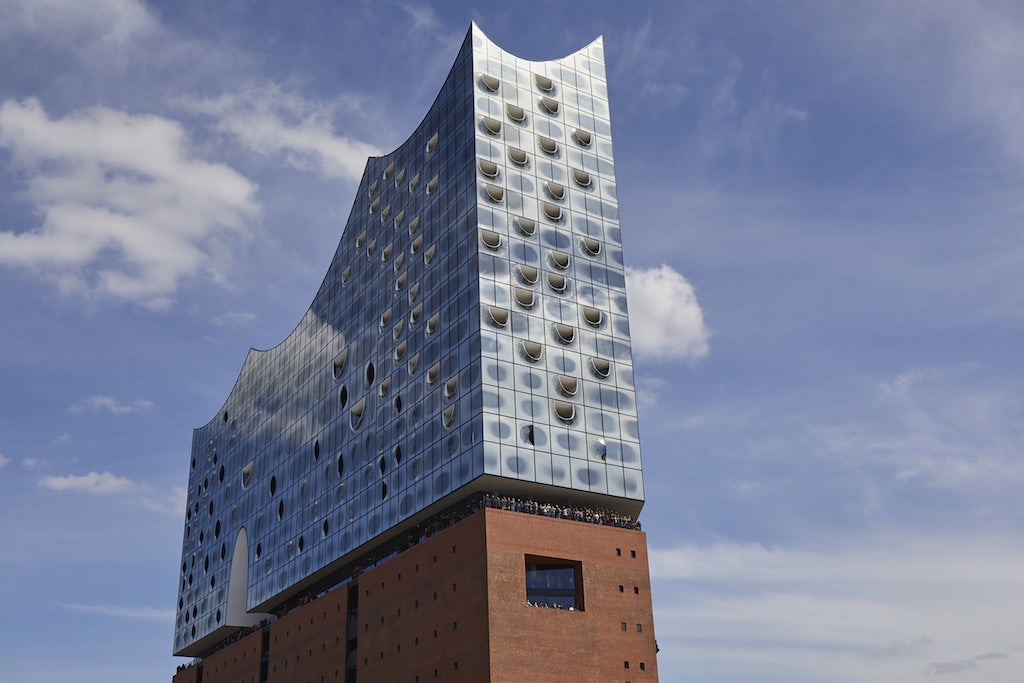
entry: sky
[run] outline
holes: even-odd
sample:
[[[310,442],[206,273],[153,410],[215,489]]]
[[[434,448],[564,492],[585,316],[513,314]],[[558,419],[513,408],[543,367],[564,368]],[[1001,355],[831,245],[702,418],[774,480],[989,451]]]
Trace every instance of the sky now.
[[[660,680],[708,683],[914,681],[1015,683],[1024,678],[1024,452],[1024,71],[1024,6],[1018,2],[852,1],[502,3],[330,2],[0,0],[0,548],[0,660],[11,682],[168,681],[181,660],[170,656],[191,429],[208,421],[229,393],[249,347],[269,348],[288,335],[308,307],[338,242],[366,157],[394,149],[414,130],[440,87],[471,21],[506,50],[536,60],[559,58],[604,35],[639,398],[647,502],[641,518],[649,539]]]

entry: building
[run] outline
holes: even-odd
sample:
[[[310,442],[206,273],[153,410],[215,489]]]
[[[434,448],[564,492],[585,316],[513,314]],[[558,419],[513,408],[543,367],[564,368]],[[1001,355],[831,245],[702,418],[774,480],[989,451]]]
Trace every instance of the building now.
[[[175,676],[175,682],[260,681],[653,681],[657,676],[645,536],[634,521],[643,504],[643,485],[602,39],[567,57],[546,62],[525,61],[497,47],[473,25],[440,92],[417,130],[391,155],[369,159],[336,253],[314,301],[294,331],[275,349],[250,352],[226,402],[213,420],[194,431],[173,652],[198,659]]]

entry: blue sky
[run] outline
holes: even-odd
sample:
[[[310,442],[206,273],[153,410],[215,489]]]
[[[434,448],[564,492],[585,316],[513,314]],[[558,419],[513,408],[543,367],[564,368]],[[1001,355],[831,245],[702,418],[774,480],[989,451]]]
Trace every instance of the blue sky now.
[[[482,10],[464,2],[183,2],[0,0],[0,560],[4,677],[22,682],[168,680],[179,661],[169,655],[191,428],[207,421],[227,395],[249,347],[270,348],[290,332],[312,300],[338,239],[366,156],[396,148],[426,112],[472,19],[503,48],[531,59],[560,58],[604,34],[640,394],[647,504],[642,518],[649,540],[662,681],[730,682],[1019,681],[1024,675],[1024,640],[1018,618],[1024,599],[1024,372],[1020,358],[1024,329],[1024,76],[1024,7],[1012,2],[513,3]]]

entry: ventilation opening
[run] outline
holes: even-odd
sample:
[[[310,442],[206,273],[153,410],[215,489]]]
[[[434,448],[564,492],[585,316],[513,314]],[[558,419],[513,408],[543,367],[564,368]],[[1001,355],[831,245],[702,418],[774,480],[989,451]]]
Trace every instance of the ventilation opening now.
[[[423,242],[423,235],[420,235],[413,240],[410,247],[410,252],[414,255],[419,251],[422,246]]]
[[[379,396],[383,398],[386,397],[390,390],[391,386],[391,378],[385,378],[380,384],[378,390]]]
[[[393,252],[393,243],[389,243],[381,252],[381,258],[382,262],[389,261]]]
[[[407,341],[403,341],[395,347],[394,354],[394,358],[395,362],[400,362],[404,356],[407,349],[408,343]]]
[[[445,386],[444,393],[446,398],[450,398],[454,397],[457,392],[458,386],[458,374],[446,381]]]
[[[343,284],[347,282],[351,274],[351,266],[347,266],[341,273],[341,279]]]
[[[492,92],[497,92],[500,86],[500,80],[497,78],[487,74],[481,74],[481,81],[484,86],[488,90]]]
[[[499,248],[501,244],[501,237],[499,233],[485,229],[481,229],[480,232],[482,242],[491,249],[495,250]]]
[[[565,292],[567,285],[567,279],[562,275],[555,273],[547,273],[547,281],[550,288],[557,292]]]
[[[403,222],[407,211],[403,209],[395,216],[394,221],[394,226],[396,230],[400,229]]]
[[[403,168],[396,174],[395,179],[395,186],[397,189],[401,185],[404,180],[407,171]]]
[[[446,428],[450,428],[453,424],[455,416],[456,410],[456,405],[452,404],[444,409],[442,412],[442,420],[443,424]]]
[[[337,354],[333,362],[333,374],[335,379],[340,379],[343,374],[348,355],[348,348],[346,347]]]
[[[538,139],[538,145],[543,151],[551,155],[555,155],[558,150],[557,142],[551,138],[540,136]]]
[[[567,396],[575,396],[578,389],[578,382],[577,378],[561,375],[558,378],[559,387],[562,393]]]
[[[394,169],[394,162],[390,162],[383,172],[383,179],[388,179],[391,175]]]
[[[525,166],[528,160],[528,156],[526,152],[520,149],[514,148],[510,148],[508,152],[509,157],[516,165]]]
[[[553,81],[548,77],[540,75],[535,75],[535,81],[537,85],[542,91],[549,92],[553,91]]]
[[[516,222],[520,232],[526,236],[533,236],[536,231],[536,224],[534,220],[521,216],[516,218]]]
[[[366,249],[366,253],[367,257],[372,257],[373,254],[376,248],[376,240],[371,240]]]
[[[356,248],[362,248],[366,241],[367,235],[365,231],[357,237],[356,242]]]
[[[576,183],[582,187],[589,187],[591,183],[591,177],[589,173],[580,169],[573,169],[572,172],[573,177]]]
[[[339,453],[337,457],[337,470],[339,477],[344,475],[344,457],[342,453]]]
[[[409,188],[410,192],[414,191],[418,185],[420,180],[420,173],[415,174],[409,183]]]
[[[251,461],[241,469],[241,485],[244,490],[249,488],[251,482],[254,463]]]
[[[610,374],[611,370],[611,362],[606,359],[594,357],[591,360],[593,370],[596,375],[603,378],[607,378]]]
[[[546,202],[542,202],[545,215],[551,220],[556,222],[560,220],[562,215],[562,211],[560,207]]]
[[[435,313],[434,315],[429,318],[426,324],[426,334],[431,335],[435,332],[438,326],[439,322],[439,313]]]
[[[576,413],[574,404],[568,402],[557,400],[553,400],[553,407],[556,415],[563,423],[572,423],[575,419]]]
[[[601,250],[601,243],[599,240],[589,237],[582,237],[582,244],[585,250],[591,255],[596,256],[600,254]]]
[[[587,323],[594,327],[600,326],[603,320],[603,314],[601,310],[583,305],[582,310],[583,316]]]
[[[513,286],[514,296],[518,304],[524,308],[529,309],[533,307],[535,299],[533,291]]]
[[[409,374],[411,375],[415,374],[418,370],[420,355],[419,353],[412,355],[409,360],[407,364]]]
[[[436,363],[428,369],[426,377],[428,384],[433,384],[437,379],[439,375],[440,371],[440,363]]]
[[[395,287],[396,291],[400,291],[405,288],[407,283],[408,277],[407,273],[402,273],[396,280]]]
[[[561,200],[564,199],[565,193],[565,187],[557,182],[549,181],[545,183],[545,185],[548,192],[551,197],[557,200]]]
[[[421,287],[419,282],[413,284],[409,290],[408,295],[408,299],[410,304],[414,303],[418,297]]]
[[[501,130],[501,122],[490,117],[484,116],[482,122],[486,130],[493,135],[499,135]]]
[[[420,221],[420,217],[416,216],[409,222],[408,230],[410,237],[414,234],[418,228]]]
[[[439,136],[436,132],[428,141],[426,145],[426,152],[429,153],[433,152],[436,147],[439,140]]]
[[[346,386],[342,386],[339,391],[339,402],[341,408],[345,408],[347,404],[348,398],[348,391]]]
[[[541,102],[545,110],[551,114],[554,115],[558,113],[559,105],[558,101],[548,97],[542,97]]]
[[[489,316],[493,325],[497,327],[504,327],[508,324],[509,313],[507,309],[494,306],[489,306],[488,308]]]
[[[570,263],[570,259],[569,254],[562,252],[552,250],[549,254],[553,265],[558,268],[563,270],[567,269]]]
[[[498,167],[496,163],[492,161],[484,159],[480,159],[477,163],[482,174],[488,177],[493,178],[497,177],[498,173]]]
[[[381,330],[385,329],[390,323],[392,316],[392,310],[393,309],[389,308],[381,314],[379,322],[379,326]]]
[[[519,264],[518,269],[520,277],[524,283],[531,284],[536,284],[539,274],[538,268],[524,264]]]
[[[364,398],[359,400],[356,404],[354,404],[350,411],[350,425],[353,430],[358,429],[362,422],[365,409],[366,399]]]
[[[320,445],[318,440],[317,439],[314,443],[314,460],[317,462],[320,456]]]
[[[525,121],[525,110],[521,107],[511,104],[506,104],[506,111],[509,118],[516,122],[521,123]]]
[[[423,304],[419,304],[411,310],[409,320],[411,325],[417,324],[422,315],[423,308]]]
[[[492,202],[499,203],[502,201],[504,193],[503,188],[498,187],[490,184],[485,185],[487,195]]]
[[[561,323],[555,323],[554,328],[560,341],[566,344],[569,344],[573,342],[575,338],[575,330],[572,326]]]
[[[591,146],[592,138],[591,133],[581,129],[574,130],[574,137],[580,145],[587,147]]]
[[[428,183],[426,189],[427,195],[431,195],[436,191],[439,182],[439,178],[436,174]]]
[[[528,340],[524,340],[522,343],[523,352],[527,358],[533,361],[538,361],[541,359],[543,351],[543,345],[537,342]]]
[[[425,265],[430,265],[436,251],[436,245],[432,245],[425,251],[423,259]]]
[[[380,196],[370,204],[369,210],[370,214],[376,213],[380,206],[381,202]]]
[[[495,162],[485,159],[481,159],[476,163],[480,168],[480,173],[481,173],[489,178],[498,178],[498,166]]]
[[[367,192],[369,197],[372,197],[375,193],[378,187],[378,181],[375,179],[368,188]]]
[[[375,377],[375,365],[371,362],[367,364],[365,371],[365,378],[367,386],[371,386],[373,384]]]

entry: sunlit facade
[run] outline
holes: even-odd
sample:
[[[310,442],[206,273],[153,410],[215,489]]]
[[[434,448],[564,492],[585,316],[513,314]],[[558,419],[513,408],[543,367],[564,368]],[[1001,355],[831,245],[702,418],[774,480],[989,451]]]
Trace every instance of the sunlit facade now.
[[[203,656],[240,628],[251,627],[305,590],[331,580],[346,581],[343,570],[353,559],[470,496],[492,494],[611,510],[635,519],[643,503],[643,485],[603,47],[600,39],[562,59],[534,63],[504,52],[473,25],[435,102],[408,141],[387,156],[369,159],[336,253],[313,303],[292,333],[274,349],[250,352],[224,405],[210,422],[194,431],[174,641],[175,654]]]

